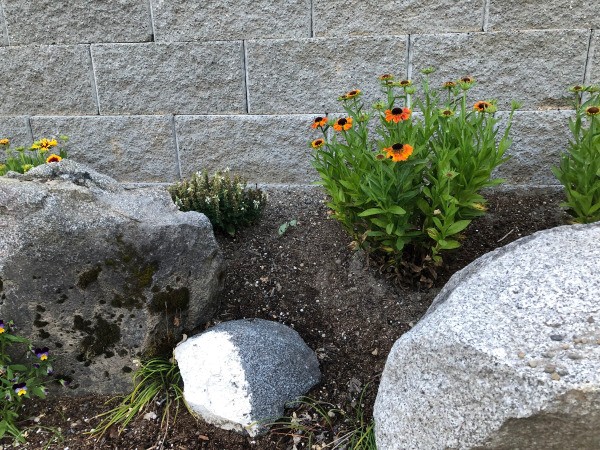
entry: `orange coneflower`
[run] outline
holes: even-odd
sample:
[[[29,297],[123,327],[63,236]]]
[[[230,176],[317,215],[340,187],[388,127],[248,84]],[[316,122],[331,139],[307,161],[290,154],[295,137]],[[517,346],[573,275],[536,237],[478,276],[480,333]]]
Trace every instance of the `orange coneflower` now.
[[[586,115],[590,116],[594,116],[600,114],[600,108],[597,106],[591,106],[587,108],[586,109]]]
[[[340,100],[348,100],[356,97],[361,94],[361,90],[357,89],[354,89],[341,96],[340,95]]]
[[[407,120],[410,118],[412,112],[409,108],[405,107],[403,108],[397,107],[390,110],[385,110],[385,120],[388,122],[392,122],[396,123]]]
[[[493,109],[493,105],[489,102],[485,101],[479,101],[474,104],[473,109],[473,110],[481,112],[489,112]]]
[[[353,119],[350,117],[346,117],[348,118],[343,118],[337,119],[333,127],[335,131],[346,131],[352,128],[352,123]]]
[[[315,129],[319,127],[324,127],[327,123],[329,118],[320,116],[315,118],[311,126],[314,130]]]
[[[384,74],[378,77],[381,81],[385,81],[392,80],[394,79],[394,75],[390,74]]]
[[[410,80],[402,80],[397,83],[399,87],[407,87],[412,85],[412,81]]]
[[[311,146],[315,149],[317,149],[323,146],[325,143],[324,139],[319,138],[319,139],[314,140],[311,142]]]
[[[62,159],[59,155],[53,154],[52,154],[46,159],[46,163],[58,162],[62,160]]]
[[[455,87],[456,86],[456,82],[452,81],[447,81],[443,83],[443,88],[447,89],[451,89]]]
[[[0,139],[0,145],[8,145],[10,141],[8,140],[10,139],[4,138],[2,139]]]
[[[406,161],[413,152],[413,147],[407,144],[396,143],[389,147],[383,149],[386,153],[387,157],[392,159],[395,162],[402,161]]]

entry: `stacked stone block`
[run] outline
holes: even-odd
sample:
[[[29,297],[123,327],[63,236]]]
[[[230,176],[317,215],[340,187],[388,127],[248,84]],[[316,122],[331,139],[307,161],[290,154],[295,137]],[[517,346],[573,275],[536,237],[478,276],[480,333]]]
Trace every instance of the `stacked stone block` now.
[[[336,97],[349,89],[361,89],[370,103],[380,95],[376,77],[385,72],[416,79],[424,66],[435,66],[434,83],[469,74],[478,79],[472,98],[497,98],[501,110],[508,110],[512,99],[524,103],[513,128],[512,160],[499,171],[512,185],[556,185],[549,169],[568,142],[567,118],[572,112],[567,86],[580,83],[600,83],[600,18],[595,0],[575,0],[566,5],[560,0],[387,0],[220,0],[208,2],[185,0],[115,0],[111,2],[0,0],[0,136],[25,145],[43,136],[64,134],[71,137],[67,147],[72,157],[125,182],[171,182],[205,168],[211,171],[228,167],[247,176],[254,183],[308,184],[318,177],[310,165],[308,142],[318,136],[308,127],[313,116],[341,112]]]

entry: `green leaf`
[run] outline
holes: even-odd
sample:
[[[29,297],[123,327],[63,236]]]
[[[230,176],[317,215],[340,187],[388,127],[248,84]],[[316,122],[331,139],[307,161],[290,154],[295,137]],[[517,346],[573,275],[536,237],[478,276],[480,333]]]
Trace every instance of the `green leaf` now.
[[[458,233],[463,230],[469,225],[471,221],[469,220],[459,220],[451,225],[447,230],[446,235],[449,236]]]
[[[449,240],[442,240],[438,241],[438,245],[439,245],[441,249],[447,250],[454,249],[460,247],[460,242],[459,242],[455,240],[447,239]]]
[[[397,205],[395,205],[388,208],[388,212],[389,212],[396,215],[402,215],[406,214],[406,210]]]
[[[380,214],[385,212],[383,209],[379,208],[370,208],[358,214],[359,217],[365,217],[373,215]]]
[[[437,240],[439,237],[439,232],[434,228],[428,228],[426,231],[430,238]]]

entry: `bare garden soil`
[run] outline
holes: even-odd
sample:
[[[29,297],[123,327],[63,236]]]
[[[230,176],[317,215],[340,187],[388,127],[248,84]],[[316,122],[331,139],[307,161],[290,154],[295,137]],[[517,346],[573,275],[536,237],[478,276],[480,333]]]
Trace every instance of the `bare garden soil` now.
[[[474,221],[467,230],[463,246],[444,257],[447,265],[440,273],[432,288],[407,287],[397,283],[362,254],[352,251],[349,246],[351,240],[338,223],[329,218],[323,192],[317,188],[300,189],[278,188],[269,190],[269,203],[260,222],[233,237],[217,234],[227,265],[227,274],[219,312],[209,326],[222,321],[256,317],[280,322],[294,328],[317,354],[321,364],[322,382],[308,393],[309,397],[346,413],[332,413],[331,427],[304,408],[285,411],[289,415],[294,414],[314,431],[312,444],[316,450],[354,426],[353,418],[357,410],[362,411],[366,420],[370,420],[378,383],[387,356],[394,342],[417,322],[450,276],[483,254],[536,231],[566,224],[569,219],[559,206],[564,196],[557,190],[497,191],[488,194],[489,210],[487,216]],[[82,449],[208,449],[231,450],[253,449],[264,450],[294,448],[294,436],[285,430],[273,431],[261,437],[253,438],[221,430],[196,420],[183,408],[168,427],[160,427],[160,406],[151,405],[150,411],[157,412],[158,419],[137,418],[120,435],[115,428],[99,438],[86,435],[98,422],[94,417],[108,409],[107,398],[95,396],[31,401],[23,415],[22,428],[27,428],[27,443],[15,447],[7,438],[0,445],[0,450],[12,448],[77,450]],[[305,432],[295,438],[297,449],[310,448]],[[298,222],[280,235],[277,228],[292,219]]]

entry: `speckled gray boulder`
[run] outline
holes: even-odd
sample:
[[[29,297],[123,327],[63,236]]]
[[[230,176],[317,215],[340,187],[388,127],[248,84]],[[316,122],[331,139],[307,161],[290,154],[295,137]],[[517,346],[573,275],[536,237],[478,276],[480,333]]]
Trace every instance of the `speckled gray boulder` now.
[[[485,255],[455,275],[440,293],[422,320],[396,342],[388,358],[382,377],[374,412],[378,448],[387,450],[398,449],[510,449],[579,450],[600,448],[600,250],[600,224],[561,227],[540,232]]]
[[[39,347],[48,346],[55,359],[54,367],[56,374],[72,378],[78,392],[117,393],[130,389],[134,359],[172,348],[185,331],[209,320],[216,309],[216,297],[222,282],[222,259],[209,222],[203,214],[178,212],[164,188],[126,189],[112,179],[70,160],[35,167],[28,174],[0,177],[0,319],[14,321],[21,331]]]
[[[282,324],[259,319],[247,319],[222,323],[201,334],[187,340],[176,347],[175,354],[184,383],[184,398],[192,410],[205,420],[221,428],[245,432],[253,437],[263,431],[266,423],[282,416],[285,404],[304,394],[320,380],[319,364],[315,353],[306,345],[297,332]]]

